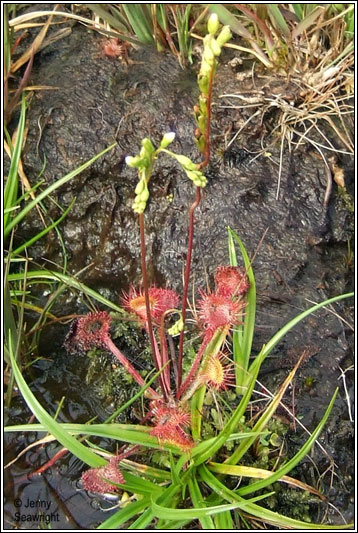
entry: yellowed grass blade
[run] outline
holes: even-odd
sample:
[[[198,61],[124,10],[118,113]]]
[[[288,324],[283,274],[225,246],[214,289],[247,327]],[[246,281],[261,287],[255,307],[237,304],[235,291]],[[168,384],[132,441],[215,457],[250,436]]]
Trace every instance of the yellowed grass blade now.
[[[213,472],[240,477],[248,477],[258,479],[266,479],[272,475],[272,472],[267,470],[258,468],[236,465],[219,464],[219,463],[210,462],[209,465],[210,465],[209,469]],[[324,501],[328,499],[316,489],[287,475],[283,475],[279,480],[280,481],[316,495]]]

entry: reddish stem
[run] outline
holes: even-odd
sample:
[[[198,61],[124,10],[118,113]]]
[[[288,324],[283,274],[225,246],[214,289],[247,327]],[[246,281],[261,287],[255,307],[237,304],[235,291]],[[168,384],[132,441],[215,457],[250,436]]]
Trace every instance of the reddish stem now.
[[[146,266],[146,251],[145,242],[144,219],[144,213],[139,214],[140,235],[141,257],[141,263],[143,283],[145,299],[147,322],[147,327],[146,327],[149,337],[152,350],[153,358],[156,368],[159,371],[161,367],[160,362],[160,356],[158,359],[158,353],[159,353],[154,336],[150,305],[148,287],[147,273]],[[161,373],[159,376],[159,381],[164,397],[168,400],[168,394],[164,382],[163,376]]]
[[[179,344],[178,367],[178,385],[180,388],[182,377],[182,360],[183,356],[184,336],[186,313],[190,273],[192,253],[193,246],[194,226],[194,212],[196,208],[199,204],[201,199],[201,188],[197,186],[196,191],[196,197],[195,201],[191,206],[189,210],[189,223],[188,246],[185,271],[182,306],[182,318],[184,326],[180,334]]]
[[[106,346],[117,359],[126,370],[126,371],[132,375],[135,380],[141,387],[146,385],[146,383],[142,377],[139,373],[131,364],[128,360],[120,351],[115,345],[112,340],[108,337],[105,342]],[[158,398],[159,394],[150,387],[148,387],[148,391],[150,392],[153,397]]]
[[[201,199],[201,187],[196,187],[196,198],[189,210],[188,248],[187,253],[183,292],[182,313],[182,318],[184,325],[183,329],[180,334],[179,344],[178,365],[178,386],[180,390],[182,378],[182,362],[183,356],[184,336],[188,291],[192,256],[194,229],[194,212],[196,208],[200,203]],[[211,112],[211,102],[213,79],[213,68],[210,73],[209,84],[207,99],[207,119],[205,135],[205,142],[204,161],[198,165],[198,169],[208,165],[210,158],[210,134]]]
[[[201,361],[202,356],[205,349],[211,340],[213,336],[213,331],[208,331],[205,335],[202,343],[200,347],[199,351],[189,372],[186,378],[182,384],[179,388],[177,392],[177,399],[179,399],[186,391],[190,385],[194,377],[199,365]]]
[[[161,316],[160,329],[160,336],[161,358],[161,363],[163,367],[169,361],[168,352],[168,348],[165,333],[165,313]],[[165,385],[166,385],[168,392],[170,392],[170,365],[168,364],[164,370],[163,373]]]
[[[27,478],[30,478],[36,475],[40,475],[41,474],[51,467],[68,452],[68,448],[61,448],[53,457],[38,469],[35,471],[27,475]]]

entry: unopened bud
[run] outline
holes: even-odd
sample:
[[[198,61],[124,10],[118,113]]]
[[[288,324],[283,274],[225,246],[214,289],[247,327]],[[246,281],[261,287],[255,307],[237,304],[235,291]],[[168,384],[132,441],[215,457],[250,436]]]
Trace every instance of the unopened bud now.
[[[213,61],[210,65],[206,60],[204,56],[203,56],[200,69],[200,75],[204,76],[209,77],[212,70],[213,65]]]
[[[213,38],[210,43],[210,47],[212,51],[215,56],[219,56],[221,52],[221,47],[218,43],[216,39]]]
[[[186,169],[191,170],[195,170],[197,169],[197,165],[190,160],[191,159],[187,157],[182,155],[175,155],[175,157],[180,164]]]
[[[133,157],[131,156],[127,156],[125,159],[125,161],[128,166],[137,168],[143,165],[143,161],[141,157],[137,156]]]
[[[208,93],[209,84],[209,80],[208,76],[203,74],[200,72],[198,76],[198,85],[203,94],[207,95]]]
[[[232,35],[229,26],[224,26],[221,31],[216,40],[217,40],[217,44],[221,47],[232,38]]]
[[[182,319],[182,317],[180,317],[178,321],[170,328],[169,327],[168,332],[171,336],[175,336],[179,334],[184,328],[184,323]]]
[[[219,21],[218,17],[216,13],[212,13],[208,20],[208,32],[213,35],[214,34],[218,31],[219,27]]]
[[[148,138],[144,138],[141,142],[142,145],[145,151],[146,155],[150,155],[149,156],[155,151],[155,149],[150,139]],[[142,150],[141,151],[142,153]]]
[[[141,202],[147,202],[147,201],[149,197],[149,192],[148,188],[145,188],[140,194],[138,197]]]
[[[146,185],[145,180],[141,179],[138,183],[135,189],[135,194],[137,195],[141,194],[144,189]]]
[[[174,140],[175,136],[175,133],[173,132],[168,132],[170,133],[166,133],[163,137],[160,146],[161,148],[165,148],[171,144]]]
[[[188,176],[193,182],[197,187],[205,187],[207,183],[207,180],[205,176],[199,171],[188,171],[186,172]]]
[[[204,50],[203,57],[207,63],[211,66],[213,66],[215,58],[214,54],[211,48],[208,46],[209,47],[205,47]]]

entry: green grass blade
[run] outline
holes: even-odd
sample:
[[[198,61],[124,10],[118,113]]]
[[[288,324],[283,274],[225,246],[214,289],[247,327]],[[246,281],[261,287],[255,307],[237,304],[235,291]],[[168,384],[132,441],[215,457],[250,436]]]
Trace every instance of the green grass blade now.
[[[268,10],[271,17],[275,23],[276,26],[287,39],[290,35],[290,30],[277,4],[268,4]]]
[[[107,529],[105,530],[119,529],[122,524],[123,524],[141,512],[150,505],[151,501],[150,495],[137,501],[125,506],[123,509],[121,509],[97,527],[97,529]]]
[[[140,41],[145,44],[154,44],[153,31],[153,26],[151,18],[148,17],[148,12],[144,9],[144,5],[132,4],[121,4],[122,8],[124,11],[132,27],[134,32]]]
[[[155,517],[153,510],[151,505],[135,522],[128,527],[128,529],[135,529],[144,530],[152,522]],[[169,504],[180,490],[182,486],[174,485],[170,485],[165,491],[158,499],[158,503],[165,505]]]
[[[151,448],[163,450],[180,455],[184,454],[178,446],[166,443],[159,443],[156,437],[149,434],[151,428],[144,426],[135,426],[120,424],[85,424],[57,423],[62,430],[71,434],[80,434],[96,436],[126,442],[130,444],[136,444]],[[4,429],[5,432],[20,431],[49,431],[41,420],[41,424],[35,424],[8,426]],[[185,456],[185,462],[188,460],[188,456]]]
[[[8,281],[7,280],[7,276],[5,273],[4,291],[4,295],[3,306],[4,304],[3,313],[4,326],[5,332],[4,331],[5,341],[4,346],[5,350],[4,353],[6,363],[10,362],[9,354],[9,350],[10,342],[12,341],[16,347],[18,343],[18,338],[16,325],[14,316],[11,304],[11,299]]]
[[[322,13],[324,9],[323,10],[322,6],[318,6],[317,8],[308,15],[296,26],[292,32],[292,39],[295,39],[305,32],[315,21],[318,17]]]
[[[105,298],[95,291],[74,278],[61,273],[58,273],[53,271],[41,270],[36,271],[31,271],[27,273],[27,281],[33,280],[37,281],[38,280],[49,279],[58,282],[64,283],[67,287],[75,289],[84,292],[89,296],[96,300],[100,303],[117,312],[122,312],[121,308],[109,300]],[[9,281],[14,281],[23,280],[24,274],[20,272],[20,273],[9,274]]]
[[[191,476],[188,481],[188,486],[191,499],[194,507],[198,508],[203,504],[204,500],[200,490],[198,482],[194,470],[194,475]],[[215,529],[215,526],[211,516],[205,516],[200,518],[200,523],[203,530]]]
[[[106,153],[114,148],[118,143],[113,143],[105,149],[86,162],[75,169],[52,184],[38,195],[34,200],[25,205],[21,212],[8,223],[6,228],[4,224],[4,237],[6,238],[9,234],[12,229],[24,218],[31,209],[54,191],[72,179],[90,166],[98,159]],[[14,155],[13,159],[14,161],[15,157]]]
[[[101,5],[101,4],[94,3],[92,4],[85,4],[86,7],[95,13],[99,17],[109,24],[109,26],[119,31],[124,35],[128,33],[128,29],[124,23],[120,21],[117,17],[113,15],[106,9],[108,4]]]
[[[145,391],[146,391],[162,372],[164,367],[159,370],[161,371],[156,372],[153,376],[145,385],[141,387],[139,391],[124,404],[113,413],[105,422],[106,424],[110,423],[114,419],[121,413],[126,409],[140,397],[142,396]]]
[[[225,531],[233,529],[235,529],[233,523],[232,517],[230,511],[226,511],[214,516],[215,529],[217,529]]]
[[[239,356],[242,360],[242,349],[241,345],[242,343],[243,329],[243,325],[239,325],[235,327],[233,335],[233,340],[234,358],[236,357],[235,352],[239,352]],[[237,258],[236,253],[233,235],[229,227],[228,228],[228,244],[229,258],[229,262],[231,266],[238,266]],[[237,344],[237,346],[234,345]]]
[[[332,525],[308,523],[291,518],[286,517],[278,513],[269,510],[249,501],[245,500],[234,492],[229,489],[222,483],[202,464],[199,469],[201,477],[206,484],[220,496],[230,502],[238,502],[240,509],[265,522],[276,526],[283,529],[314,530],[342,530],[342,525]],[[354,524],[343,525],[344,529],[352,528]]]
[[[164,491],[164,488],[146,479],[141,478],[123,470],[123,474],[125,481],[125,485],[123,485],[123,488],[132,492],[135,493],[144,495],[148,494],[149,495],[154,493],[158,493],[158,495]]]
[[[20,246],[13,251],[13,254],[20,254],[24,249],[29,247],[41,238],[48,233],[59,224],[62,222],[62,221],[67,215],[72,208],[74,204],[76,199],[74,198],[71,203],[61,216],[51,224],[32,238],[25,243]]]
[[[258,356],[258,364],[251,375],[251,379],[246,391],[238,406],[224,428],[219,434],[218,436],[206,443],[207,442],[202,443],[203,451],[200,447],[200,453],[198,453],[194,459],[194,464],[198,465],[204,462],[213,456],[213,455],[229,438],[236,428],[241,418],[245,412],[248,404],[250,400],[260,366],[260,360],[264,360],[262,354]],[[196,451],[195,447],[192,453],[193,458]]]
[[[302,20],[303,16],[303,9],[302,4],[298,3],[292,3],[291,5],[293,8],[295,13],[300,20]]]
[[[19,388],[29,408],[37,419],[39,420],[45,430],[51,434],[66,448],[72,453],[78,457],[87,464],[92,467],[96,467],[104,465],[108,462],[98,456],[74,438],[59,424],[51,417],[41,405],[31,391],[24,379],[18,367],[11,349],[11,337],[10,339],[10,348],[9,352],[11,361],[12,369]]]
[[[245,389],[246,383],[249,378],[248,370],[254,332],[256,313],[256,286],[255,279],[251,263],[245,248],[241,240],[235,232],[230,228],[228,228],[229,240],[229,249],[230,261],[234,261],[233,266],[235,266],[236,258],[236,254],[233,239],[238,243],[244,262],[245,268],[249,281],[249,288],[246,295],[247,305],[245,309],[244,326],[238,329],[238,335],[237,342],[233,344],[234,354],[236,382],[238,394],[243,394]]]
[[[280,479],[293,469],[309,452],[311,448],[317,439],[325,424],[329,416],[334,404],[338,392],[337,388],[330,402],[322,419],[309,438],[296,455],[275,472],[264,479],[241,488],[235,492],[241,496],[243,496],[262,489]],[[240,477],[245,475],[245,467],[231,464],[222,464],[214,463],[209,467],[211,471],[227,475],[231,475]]]
[[[163,481],[167,482],[171,480],[171,475],[169,471],[153,467],[147,465],[134,462],[128,459],[124,459],[121,463],[122,465],[127,471],[134,472],[143,476],[147,479],[163,482]]]
[[[198,519],[210,516],[210,515],[238,508],[240,505],[235,503],[231,504],[227,504],[216,506],[192,509],[175,509],[157,504],[153,499],[152,501],[152,510],[154,514],[157,518],[164,518],[168,520],[189,519]]]
[[[202,408],[205,397],[206,391],[206,387],[203,385],[195,392],[190,403],[191,407],[191,430],[194,441],[200,440],[201,429],[202,415]]]
[[[289,374],[281,386],[278,392],[272,400],[252,429],[253,432],[260,432],[264,429],[275,412],[288,386],[291,382],[298,368],[299,364],[297,363],[295,367]],[[225,463],[230,464],[237,464],[237,463],[255,441],[258,438],[253,435],[241,442],[234,452],[229,458],[225,460]]]
[[[9,209],[15,206],[18,193],[18,168],[20,160],[24,135],[26,112],[26,102],[24,92],[22,96],[20,119],[17,132],[15,145],[13,150],[9,172],[4,191],[4,210]],[[4,217],[4,238],[8,235],[12,228],[8,229],[11,212],[5,212]]]
[[[231,30],[243,37],[251,41],[252,40],[252,36],[245,26],[238,21],[234,15],[221,4],[210,4],[210,12],[216,13],[222,23],[230,26]]]
[[[243,496],[262,489],[280,479],[284,475],[291,471],[309,452],[311,448],[317,439],[325,424],[329,416],[338,393],[338,388],[337,388],[330,402],[322,419],[309,438],[301,448],[297,454],[268,478],[251,484],[249,486],[238,489],[237,493]]]
[[[111,36],[115,36],[125,41],[127,41],[137,46],[141,46],[143,43],[129,34],[129,31],[126,25],[120,20],[120,16],[115,16],[110,13],[100,4],[87,4],[85,5],[99,17],[109,24],[110,27],[117,31],[115,35],[114,32],[108,32]]]

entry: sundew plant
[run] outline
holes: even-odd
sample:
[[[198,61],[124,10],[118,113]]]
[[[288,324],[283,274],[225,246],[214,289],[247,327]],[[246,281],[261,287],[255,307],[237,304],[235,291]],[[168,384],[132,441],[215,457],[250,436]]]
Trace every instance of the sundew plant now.
[[[64,344],[71,357],[77,357],[95,348],[110,353],[139,386],[139,392],[102,424],[61,424],[40,405],[25,382],[14,356],[14,340],[9,330],[9,356],[16,381],[26,401],[39,423],[7,427],[5,431],[46,431],[65,448],[89,466],[82,474],[83,489],[93,493],[126,493],[131,495],[126,504],[100,525],[98,529],[116,529],[123,526],[129,529],[175,529],[199,527],[203,529],[250,529],[260,522],[284,529],[342,529],[342,525],[316,524],[275,512],[265,503],[275,494],[277,482],[287,484],[302,492],[303,502],[309,493],[318,501],[326,499],[317,490],[287,475],[310,450],[316,441],[332,409],[337,389],[320,422],[297,453],[280,461],[276,469],[263,469],[245,464],[245,453],[261,444],[276,411],[300,364],[296,364],[267,406],[251,425],[246,415],[260,368],[264,360],[290,329],[314,311],[351,295],[344,294],[322,302],[301,313],[277,332],[255,357],[250,357],[255,324],[256,296],[255,279],[249,256],[237,234],[228,227],[229,265],[217,265],[213,290],[200,293],[196,303],[196,321],[198,341],[194,356],[187,363],[183,340],[188,333],[187,307],[195,224],[195,212],[207,182],[205,170],[210,160],[210,133],[212,89],[221,49],[232,38],[229,26],[220,27],[217,15],[213,13],[208,20],[208,32],[203,42],[202,60],[198,77],[199,99],[193,110],[196,124],[195,141],[203,160],[198,163],[169,149],[176,136],[171,132],[165,133],[158,147],[148,137],[142,140],[139,154],[126,157],[126,164],[139,174],[132,209],[138,215],[141,249],[142,287],[129,286],[122,299],[123,307],[146,333],[153,361],[153,375],[147,381],[116,345],[111,334],[113,318],[106,309],[93,312],[74,320]],[[188,243],[182,296],[170,288],[149,285],[147,273],[145,214],[151,178],[162,157],[173,157],[194,185],[193,202],[189,208]],[[144,417],[135,425],[115,423],[115,418],[139,398],[143,399]],[[210,422],[206,419],[204,404],[208,392],[222,399],[222,421]],[[117,442],[117,452],[113,454],[91,443],[92,435]],[[166,457],[165,465],[159,468],[150,461],[156,449]],[[224,395],[231,390],[232,405],[225,404]],[[243,266],[238,266],[236,250],[240,250]],[[208,436],[208,424],[216,427]]]

